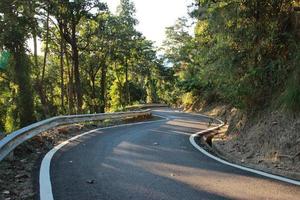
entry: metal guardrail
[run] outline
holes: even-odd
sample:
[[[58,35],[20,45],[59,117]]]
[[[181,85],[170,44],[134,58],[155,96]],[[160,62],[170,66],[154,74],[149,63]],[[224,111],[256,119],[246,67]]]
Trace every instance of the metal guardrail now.
[[[126,109],[128,110],[143,109],[151,108],[156,107],[156,108],[161,107],[169,107],[169,105],[165,104],[138,104],[140,105],[127,106]]]
[[[142,116],[151,115],[151,110],[145,110],[141,111],[121,112],[116,113],[112,113],[90,114],[81,115],[59,116],[55,117],[44,120],[33,124],[13,132],[5,137],[0,141],[0,162],[8,155],[18,146],[24,142],[45,131],[55,127],[68,124],[88,122],[94,121],[98,121],[108,119],[120,119],[130,117],[135,117]]]

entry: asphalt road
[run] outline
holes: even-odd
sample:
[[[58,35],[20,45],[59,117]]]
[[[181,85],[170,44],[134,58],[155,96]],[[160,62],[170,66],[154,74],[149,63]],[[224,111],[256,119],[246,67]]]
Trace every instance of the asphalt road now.
[[[53,158],[51,165],[51,177],[54,200],[142,200],[146,199],[161,200],[188,200],[211,199],[266,199],[270,200],[277,199],[287,200],[294,199],[300,200],[300,187],[266,178],[221,164],[202,154],[189,143],[189,135],[198,131],[208,128],[209,120],[203,117],[183,113],[173,112],[169,110],[160,110],[155,113],[168,117],[170,120],[102,130],[80,138],[58,151]]]

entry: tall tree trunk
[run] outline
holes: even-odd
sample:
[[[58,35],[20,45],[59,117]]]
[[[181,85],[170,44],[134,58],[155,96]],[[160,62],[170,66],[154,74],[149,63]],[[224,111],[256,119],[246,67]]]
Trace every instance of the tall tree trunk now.
[[[71,66],[70,68],[69,58],[67,50],[66,45],[64,45],[64,52],[66,57],[66,61],[68,76],[68,93],[67,97],[68,101],[68,112],[69,114],[73,114],[74,108],[74,95],[73,90],[74,92],[73,87],[73,70]]]
[[[43,66],[42,73],[41,82],[41,86],[43,89],[43,85],[45,76],[45,70],[46,66],[47,58],[49,47],[49,23],[50,15],[48,10],[47,14],[46,27],[46,39],[45,43],[46,42],[44,55]]]
[[[36,68],[38,67],[38,63],[37,48],[37,29],[36,25],[34,25],[31,27],[32,29],[33,44],[34,50],[34,64]],[[34,20],[35,10],[35,6],[33,1],[30,5],[30,12],[32,16],[31,15],[32,19],[33,20]]]
[[[49,112],[47,104],[46,96],[46,92],[44,86],[45,73],[47,58],[49,47],[49,24],[50,14],[48,10],[47,14],[46,25],[46,45],[44,55],[43,65],[42,72],[42,76],[40,81],[39,90],[39,95],[41,99],[41,101],[43,108],[44,116],[46,116]]]
[[[75,82],[75,87],[77,103],[77,112],[80,113],[82,112],[82,100],[81,83],[80,79],[79,64],[79,58],[78,51],[77,47],[73,47],[75,48],[72,48],[73,56],[72,55],[73,61],[74,76]],[[73,45],[76,46],[78,45]]]
[[[34,109],[33,94],[31,86],[29,65],[29,61],[26,54],[25,53],[25,48],[21,45],[23,44],[19,44],[18,46],[14,48],[13,53],[13,57],[15,62],[14,69],[14,74],[16,83],[18,87],[19,93],[18,91],[17,108],[19,114],[20,122],[20,126],[23,127],[32,123],[35,121],[34,113]]]
[[[107,74],[107,66],[108,65],[104,64],[101,69],[101,82],[100,89],[101,87],[100,99],[100,103],[101,103],[100,107],[100,111],[101,113],[105,113],[106,103],[106,86],[107,80],[106,82]]]
[[[124,93],[123,95],[124,91],[124,87],[122,81],[121,81],[119,76],[117,72],[116,75],[116,76],[118,88],[118,92],[120,96],[120,103],[122,106],[122,107],[126,106],[123,104],[125,104],[124,99]],[[114,68],[116,72],[118,71],[117,68],[117,62],[114,63]]]
[[[35,67],[38,67],[38,63],[37,48],[37,35],[35,29],[33,32],[33,37],[34,51],[34,61]]]
[[[61,81],[60,85],[61,91],[61,106],[63,111],[65,111],[64,100],[65,93],[64,88],[64,48],[65,44],[63,34],[63,28],[60,24],[59,29],[60,27],[60,38],[61,36],[60,41],[60,71]]]
[[[95,102],[96,98],[96,87],[95,89],[96,83],[95,84],[96,80],[96,73],[95,75],[92,71],[90,76],[92,87],[91,85],[92,91],[91,97],[92,99],[92,108],[93,112],[97,113],[98,111],[98,107]]]
[[[72,29],[72,45],[71,43],[72,49],[72,56],[74,72],[75,84],[76,93],[77,105],[77,112],[80,113],[82,112],[82,102],[83,104],[82,98],[81,83],[80,79],[79,64],[79,55],[77,42],[76,33],[76,26],[73,22]]]
[[[126,57],[125,66],[125,91],[126,89],[125,96],[125,102],[127,106],[130,102],[129,86],[128,79],[128,62]]]
[[[148,83],[147,84],[147,88],[146,93],[147,91],[147,97],[146,102],[151,104],[152,103],[156,103],[157,99],[157,95],[155,86],[154,82],[151,78],[151,76],[152,75],[148,74],[146,79]]]

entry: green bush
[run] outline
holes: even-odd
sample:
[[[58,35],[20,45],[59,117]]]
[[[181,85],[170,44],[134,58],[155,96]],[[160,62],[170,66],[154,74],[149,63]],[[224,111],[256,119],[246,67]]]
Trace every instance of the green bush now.
[[[188,107],[192,105],[193,104],[195,99],[192,93],[193,92],[191,92],[183,94],[182,99],[181,97],[182,104],[184,107]]]
[[[300,92],[299,81],[295,76],[289,83],[281,98],[281,102],[285,108],[286,108],[290,111],[295,112],[299,112],[300,110]]]

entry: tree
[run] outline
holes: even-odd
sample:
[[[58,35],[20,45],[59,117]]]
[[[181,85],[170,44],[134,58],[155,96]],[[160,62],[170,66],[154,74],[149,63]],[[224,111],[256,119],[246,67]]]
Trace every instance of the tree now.
[[[118,15],[120,19],[120,30],[123,30],[119,33],[121,38],[122,42],[119,47],[120,49],[119,53],[122,58],[121,64],[124,66],[125,78],[125,103],[127,106],[130,102],[129,85],[129,59],[131,55],[131,51],[134,47],[133,48],[134,42],[134,38],[139,35],[135,29],[135,25],[139,22],[135,19],[135,8],[133,3],[129,0],[122,0],[120,1],[120,5],[118,8]]]
[[[162,67],[162,61],[157,58],[155,50],[151,42],[135,29],[137,22],[134,15],[135,11],[133,3],[127,0],[122,1],[118,14],[114,15],[107,10],[105,5],[97,0],[76,0],[72,3],[67,0],[44,0],[16,1],[10,2],[5,0],[0,3],[0,49],[11,54],[8,67],[1,67],[0,72],[0,129],[9,132],[32,122],[35,117],[39,120],[52,116],[63,114],[103,112],[124,109],[128,104],[159,101],[158,89]],[[26,42],[32,38],[34,42],[34,49],[32,53],[27,50]],[[38,55],[37,46],[37,40],[42,40],[43,55]]]
[[[11,53],[12,57],[10,61],[10,67],[11,73],[13,80],[17,87],[17,108],[18,118],[20,121],[20,126],[22,127],[27,125],[31,123],[35,120],[34,113],[33,93],[32,92],[30,76],[30,62],[28,57],[26,53],[26,47],[23,45],[26,43],[26,39],[29,37],[30,27],[30,17],[27,15],[31,5],[27,2],[15,2],[13,5],[11,1],[5,0],[0,2],[0,11],[1,15],[0,20],[0,43],[2,48],[7,49]]]
[[[96,12],[106,9],[106,6],[97,0],[79,1],[72,2],[66,1],[53,1],[51,7],[52,5],[52,11],[58,22],[60,27],[63,29],[62,34],[65,40],[70,44],[72,51],[72,63],[74,72],[74,76],[76,92],[77,112],[82,112],[82,106],[83,102],[82,95],[82,89],[80,77],[79,60],[79,50],[85,47],[79,47],[78,42],[79,44],[78,37],[78,26],[83,18],[91,18],[95,16],[91,12],[92,10],[96,10]]]

